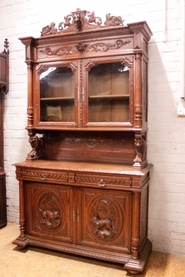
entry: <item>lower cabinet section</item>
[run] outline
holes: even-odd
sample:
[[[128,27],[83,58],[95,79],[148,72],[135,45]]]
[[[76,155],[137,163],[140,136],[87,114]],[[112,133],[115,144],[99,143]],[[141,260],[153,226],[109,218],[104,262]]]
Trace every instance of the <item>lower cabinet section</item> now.
[[[22,248],[28,245],[33,245],[98,259],[120,263],[124,264],[125,269],[132,273],[142,272],[145,265],[151,249],[151,244],[147,237],[148,197],[149,171],[133,173],[130,175],[125,172],[122,177],[123,180],[130,179],[130,183],[117,182],[118,176],[121,181],[120,173],[114,177],[111,172],[107,171],[107,174],[99,171],[99,179],[96,171],[96,177],[86,178],[90,172],[84,172],[84,179],[89,181],[78,183],[75,177],[80,174],[73,169],[69,171],[70,167],[66,170],[60,170],[61,180],[65,176],[65,181],[59,181],[59,170],[49,169],[46,168],[41,170],[40,181],[38,181],[38,168],[25,168],[26,165],[22,166],[17,165],[17,178],[19,179],[20,193],[20,236],[13,242],[17,245]],[[52,183],[49,179],[43,180],[44,169],[46,174],[52,178]],[[97,184],[95,185],[95,179],[97,179]],[[90,176],[94,176],[92,171]],[[57,176],[54,182],[54,176]],[[115,185],[115,189],[111,188]]]
[[[5,227],[7,224],[7,219],[6,202],[6,184],[5,173],[1,172],[0,173],[0,228]]]

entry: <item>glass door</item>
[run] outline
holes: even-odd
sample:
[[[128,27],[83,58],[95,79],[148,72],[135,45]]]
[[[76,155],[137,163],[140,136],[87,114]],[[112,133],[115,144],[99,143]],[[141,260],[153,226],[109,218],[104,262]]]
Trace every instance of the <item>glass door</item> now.
[[[60,123],[64,124],[75,124],[75,75],[73,71],[71,66],[66,66],[60,65],[62,66],[50,66],[45,69],[40,75],[39,85],[40,87],[40,121],[47,124],[56,122],[56,124]]]
[[[114,62],[110,63],[104,62],[92,66],[88,72],[88,108],[87,125],[92,125],[100,123],[103,125],[111,124],[119,125],[130,121],[130,100],[129,77],[130,71],[128,67],[120,62]]]

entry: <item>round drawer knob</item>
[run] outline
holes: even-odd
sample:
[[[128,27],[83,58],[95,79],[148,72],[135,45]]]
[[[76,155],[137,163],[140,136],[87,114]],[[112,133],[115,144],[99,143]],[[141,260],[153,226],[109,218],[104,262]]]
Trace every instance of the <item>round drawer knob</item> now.
[[[104,179],[100,179],[99,183],[98,181],[98,186],[101,187],[105,187],[106,185],[104,181]]]
[[[40,176],[40,180],[44,181],[45,179],[46,181],[46,177],[45,174],[41,174]]]

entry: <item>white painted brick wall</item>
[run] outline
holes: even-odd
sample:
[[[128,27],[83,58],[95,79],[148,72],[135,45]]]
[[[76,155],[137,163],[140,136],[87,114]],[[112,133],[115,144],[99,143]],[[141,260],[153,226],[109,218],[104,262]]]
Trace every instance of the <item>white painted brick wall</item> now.
[[[24,47],[18,39],[19,37],[30,36],[40,37],[41,28],[54,21],[58,24],[63,20],[64,16],[78,8],[95,11],[96,15],[104,19],[106,14],[110,12],[114,15],[119,15],[124,18],[126,23],[146,20],[154,34],[149,45],[149,110],[148,159],[154,166],[151,177],[149,215],[149,237],[153,243],[153,249],[185,255],[185,117],[177,117],[177,105],[180,100],[180,75],[181,41],[182,37],[181,28],[182,5],[185,0],[121,0],[107,1],[105,6],[104,1],[94,0],[95,1],[75,0],[66,1],[56,0],[51,1],[39,0],[5,0],[0,2],[0,50],[3,49],[4,38],[8,37],[10,44],[10,90],[4,100],[5,110],[4,134],[5,138],[5,169],[7,176],[7,188],[8,222],[19,222],[19,202],[18,183],[15,177],[15,169],[13,163],[24,160],[30,149],[26,130],[27,80]]]

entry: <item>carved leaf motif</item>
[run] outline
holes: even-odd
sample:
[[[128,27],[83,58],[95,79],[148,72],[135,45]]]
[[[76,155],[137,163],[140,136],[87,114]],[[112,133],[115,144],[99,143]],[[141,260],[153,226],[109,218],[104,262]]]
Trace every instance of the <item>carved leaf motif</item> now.
[[[130,43],[130,40],[122,41],[123,40],[118,40],[114,43],[96,43],[92,44],[87,47],[87,52],[90,51],[95,52],[102,51],[100,52],[105,52],[112,49],[118,49],[125,45]]]
[[[39,51],[49,56],[57,56],[68,55],[73,53],[76,51],[71,47],[61,47],[56,50],[52,51],[53,50],[49,47],[45,48],[45,50],[41,50]]]

